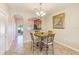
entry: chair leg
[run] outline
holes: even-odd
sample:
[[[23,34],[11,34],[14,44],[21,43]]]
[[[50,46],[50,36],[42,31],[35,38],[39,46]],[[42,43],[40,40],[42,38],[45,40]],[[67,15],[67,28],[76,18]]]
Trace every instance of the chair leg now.
[[[48,56],[48,48],[49,50],[48,41],[48,37],[47,40],[47,46],[46,47],[47,51],[46,52]]]
[[[34,47],[32,43],[31,44],[31,48],[33,55],[34,53]]]
[[[50,47],[46,46],[46,53],[48,56],[48,48]]]
[[[52,53],[54,56],[54,45],[52,43]]]
[[[32,52],[34,55],[34,47],[32,43],[31,46]]]
[[[33,47],[33,55],[34,53],[34,45]]]

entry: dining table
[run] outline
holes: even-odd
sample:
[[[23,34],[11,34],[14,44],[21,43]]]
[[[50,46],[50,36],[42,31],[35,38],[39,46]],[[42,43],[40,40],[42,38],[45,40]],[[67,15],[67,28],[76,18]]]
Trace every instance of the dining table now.
[[[38,43],[39,48],[40,46],[40,50],[41,52],[43,48],[46,47],[48,48],[48,46],[46,46],[45,42],[44,44],[44,41],[46,38],[48,42],[48,39],[47,38],[55,34],[56,33],[50,33],[40,32],[38,33],[34,33],[34,36],[38,37],[39,42]]]

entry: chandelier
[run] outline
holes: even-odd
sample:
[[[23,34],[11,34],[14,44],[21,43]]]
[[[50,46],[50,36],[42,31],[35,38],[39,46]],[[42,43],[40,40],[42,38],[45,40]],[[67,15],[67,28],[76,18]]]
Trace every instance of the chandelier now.
[[[47,14],[42,10],[42,3],[40,3],[40,8],[39,9],[35,9],[37,10],[36,15],[40,17],[44,16],[45,15]]]

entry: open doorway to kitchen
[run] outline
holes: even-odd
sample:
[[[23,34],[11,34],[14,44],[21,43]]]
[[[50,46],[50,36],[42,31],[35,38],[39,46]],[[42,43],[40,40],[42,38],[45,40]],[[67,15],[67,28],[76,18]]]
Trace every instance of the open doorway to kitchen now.
[[[19,24],[17,30],[18,30],[17,41],[18,48],[24,47],[23,46],[23,34],[24,28],[23,24]]]
[[[23,41],[24,39],[23,40],[24,34],[23,35],[24,31],[24,30],[23,17],[20,15],[15,15],[16,27],[16,49],[18,50],[23,48]]]

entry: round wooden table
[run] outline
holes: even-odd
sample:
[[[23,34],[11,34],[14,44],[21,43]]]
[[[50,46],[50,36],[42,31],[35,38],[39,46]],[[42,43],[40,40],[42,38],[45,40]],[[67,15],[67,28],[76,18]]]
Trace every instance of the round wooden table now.
[[[55,34],[53,33],[54,34],[42,33],[35,33],[34,35],[39,38],[38,41],[39,39],[41,40],[37,43],[39,43],[40,51],[42,51],[43,47],[46,46],[44,42],[42,41],[45,39],[46,39],[51,36]],[[47,48],[48,48],[48,47],[47,46]]]

